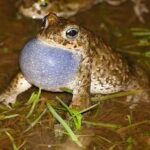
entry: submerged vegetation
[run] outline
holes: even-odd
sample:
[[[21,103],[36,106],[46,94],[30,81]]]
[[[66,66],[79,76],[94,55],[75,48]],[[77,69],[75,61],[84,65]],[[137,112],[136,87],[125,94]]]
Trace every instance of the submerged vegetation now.
[[[130,51],[132,50],[128,51],[129,50],[122,51],[121,49],[121,52],[136,56],[148,58],[150,58],[150,48],[149,50],[150,42],[150,29],[146,28],[131,28],[130,30],[131,34],[133,37],[134,39],[135,37],[135,43],[130,45],[130,44],[126,46],[125,45],[125,49],[132,49],[130,48],[134,49],[132,48],[136,49],[138,47],[142,48],[146,48],[147,49],[143,51],[145,52],[141,51]]]
[[[18,101],[10,108],[5,107],[7,106],[0,105],[0,113],[1,111],[0,120],[0,127],[1,125],[0,134],[0,145],[3,145],[3,142],[9,140],[12,146],[12,150],[26,149],[26,147],[30,142],[28,141],[28,137],[32,136],[37,129],[39,130],[41,126],[50,129],[48,135],[52,132],[56,135],[52,138],[60,138],[64,137],[66,139],[70,137],[79,147],[85,147],[80,140],[82,136],[90,136],[88,135],[82,135],[82,130],[89,129],[89,128],[105,129],[118,135],[122,137],[122,140],[116,141],[115,143],[106,137],[101,135],[95,135],[93,136],[99,138],[109,144],[108,149],[112,150],[123,145],[127,149],[132,150],[136,142],[135,138],[125,134],[132,130],[140,128],[144,125],[150,125],[150,120],[139,121],[134,123],[132,114],[128,114],[127,117],[126,124],[120,124],[114,122],[106,122],[98,121],[95,115],[102,116],[97,114],[97,110],[102,111],[100,108],[106,100],[112,101],[113,100],[120,103],[118,98],[124,96],[133,95],[138,94],[142,92],[142,90],[123,92],[106,96],[98,97],[93,97],[92,100],[94,102],[92,106],[80,112],[75,111],[70,108],[58,97],[56,97],[56,100],[59,104],[56,105],[53,100],[46,100],[42,101],[41,97],[41,88],[37,93],[33,92],[30,98],[25,104]],[[56,149],[60,147],[60,143],[56,144],[49,142],[52,144],[45,144],[44,147],[54,146]],[[83,118],[83,114],[88,113],[90,112],[90,119],[85,116]],[[37,147],[41,147],[40,143],[36,143]],[[67,118],[62,114],[67,114]],[[57,136],[57,132],[62,133]],[[53,118],[54,117],[58,122],[56,122]],[[147,138],[150,135],[146,134]],[[55,129],[55,126],[59,127]],[[147,129],[147,134],[149,131]],[[103,143],[100,145],[103,146]]]

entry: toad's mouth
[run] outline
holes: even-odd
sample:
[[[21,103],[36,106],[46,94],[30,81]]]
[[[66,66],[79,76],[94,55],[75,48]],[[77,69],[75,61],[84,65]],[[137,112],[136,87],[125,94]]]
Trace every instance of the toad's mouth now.
[[[51,91],[55,91],[54,88],[59,88],[66,87],[66,85],[74,80],[77,72],[78,72],[79,68],[80,60],[81,59],[79,55],[71,52],[69,50],[57,47],[56,47],[49,45],[42,41],[38,39],[33,39],[27,43],[23,49],[20,58],[20,64],[21,70],[26,79],[32,84],[43,89]]]

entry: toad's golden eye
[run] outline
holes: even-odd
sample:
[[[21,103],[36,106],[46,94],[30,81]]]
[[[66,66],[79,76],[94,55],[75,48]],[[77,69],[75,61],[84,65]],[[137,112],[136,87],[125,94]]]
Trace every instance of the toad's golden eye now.
[[[67,30],[66,31],[66,37],[70,39],[74,39],[78,36],[79,32],[79,29],[77,28],[71,28]]]

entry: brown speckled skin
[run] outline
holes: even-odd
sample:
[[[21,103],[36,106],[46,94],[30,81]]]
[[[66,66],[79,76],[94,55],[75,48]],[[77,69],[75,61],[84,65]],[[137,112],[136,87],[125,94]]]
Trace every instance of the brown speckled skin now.
[[[80,68],[75,79],[73,87],[73,101],[72,99],[71,107],[78,109],[82,109],[88,107],[90,104],[90,94],[109,94],[121,91],[124,91],[136,89],[149,88],[148,83],[144,85],[141,84],[143,75],[140,70],[139,74],[136,69],[133,74],[131,68],[129,68],[128,64],[124,58],[118,53],[114,51],[99,38],[86,29],[81,27],[75,23],[60,17],[58,17],[54,14],[49,14],[46,18],[45,25],[40,32],[37,37],[41,40],[53,46],[65,49],[73,53],[78,53],[81,57]],[[10,86],[5,92],[1,97],[0,95],[0,101],[5,101],[1,98],[6,97],[5,103],[12,102],[9,100],[7,100],[9,94],[9,99],[13,91],[17,91],[15,96],[31,87],[31,86],[24,78],[21,74],[15,79]],[[77,37],[73,39],[66,38],[65,31],[74,27],[79,29],[79,33]],[[132,100],[133,102],[137,102],[141,100],[144,101],[148,100],[147,92],[144,96],[133,97],[128,99],[128,101]],[[147,78],[144,76],[145,80]],[[16,84],[16,80],[18,84]]]
[[[92,35],[91,33],[83,28],[80,27],[74,23],[70,22],[70,21],[63,18],[59,18],[55,15],[52,14],[48,16],[47,21],[48,26],[42,30],[42,31],[38,36],[39,38],[48,43],[52,45],[56,45],[60,47],[69,48],[71,52],[77,52],[81,55],[82,59],[80,64],[80,68],[76,78],[76,81],[74,87],[73,94],[73,98],[71,106],[74,107],[79,108],[80,106],[83,107],[88,107],[90,103],[90,93],[91,73],[92,61],[93,53],[91,48],[90,50],[90,42],[89,42]],[[72,40],[69,40],[63,36],[63,32],[68,28],[72,27],[78,27],[80,32],[79,35],[76,39]]]
[[[6,105],[9,105],[11,103],[15,103],[17,96],[21,93],[25,91],[31,87],[32,85],[26,81],[23,75],[21,74],[23,73],[18,73],[14,79],[12,81],[6,90],[4,90],[4,91],[0,96],[0,102],[2,102]]]
[[[40,6],[38,0],[23,0],[23,2],[20,8],[20,11],[24,16],[29,17],[35,19],[43,18],[46,15],[50,12],[54,12],[55,13],[59,16],[68,17],[72,16],[81,11],[83,11],[90,8],[94,5],[104,0],[50,0],[47,6],[45,7]]]
[[[50,0],[47,6],[46,7],[42,7],[40,4],[40,2],[36,2],[39,0],[22,0],[22,4],[20,7],[20,13],[27,17],[29,17],[35,19],[41,19],[45,16],[50,12],[56,13],[58,16],[63,17],[70,17],[78,13],[79,12],[86,10],[97,4],[104,2],[105,2],[113,6],[117,6],[122,4],[125,2],[127,2],[127,0]],[[135,14],[141,22],[144,22],[143,14],[146,13],[150,12],[144,3],[144,0],[130,0],[133,4],[133,9],[135,13]]]

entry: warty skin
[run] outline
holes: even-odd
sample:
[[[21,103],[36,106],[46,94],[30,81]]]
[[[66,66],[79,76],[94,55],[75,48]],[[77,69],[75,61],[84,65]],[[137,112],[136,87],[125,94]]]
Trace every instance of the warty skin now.
[[[58,17],[54,14],[49,14],[45,19],[45,24],[41,31],[36,38],[42,41],[51,46],[68,51],[69,52],[78,54],[81,58],[79,68],[74,78],[70,83],[66,83],[66,87],[73,90],[73,97],[71,102],[70,107],[81,110],[90,106],[90,102],[91,94],[110,94],[115,93],[121,91],[125,91],[139,89],[145,89],[149,88],[148,80],[142,71],[128,66],[128,62],[120,54],[115,51],[109,46],[105,44],[101,38],[95,35],[91,32],[75,23],[61,17]],[[34,83],[29,82],[25,74],[20,72],[12,81],[9,87],[2,93],[0,97],[0,101],[7,105],[16,101],[16,97],[21,93],[29,89]],[[128,97],[127,101],[134,103],[139,103],[140,101],[149,102],[149,93],[145,92],[137,96]],[[143,84],[143,76],[147,82],[146,84]],[[72,37],[72,33],[76,34]],[[77,32],[71,32],[74,30]]]

